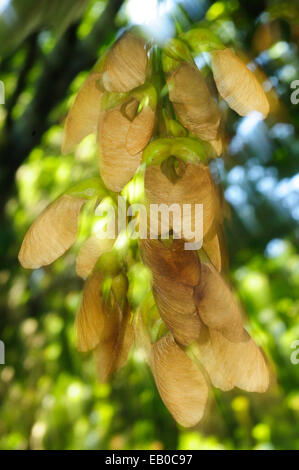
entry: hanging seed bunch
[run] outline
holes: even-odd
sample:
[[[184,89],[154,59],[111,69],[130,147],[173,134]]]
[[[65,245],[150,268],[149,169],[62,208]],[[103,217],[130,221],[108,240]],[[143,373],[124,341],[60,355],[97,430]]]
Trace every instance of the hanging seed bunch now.
[[[66,119],[62,149],[63,153],[71,152],[88,134],[95,133],[98,140],[99,176],[76,184],[49,206],[30,227],[24,239],[19,255],[22,266],[31,270],[51,264],[72,246],[76,238],[80,211],[92,201],[96,206],[108,196],[114,201],[138,170],[144,181],[143,203],[147,209],[153,204],[192,206],[203,204],[202,246],[198,249],[186,249],[185,242],[194,242],[197,226],[193,211],[186,215],[183,210],[171,214],[169,227],[161,218],[156,219],[154,240],[149,229],[139,242],[129,241],[125,250],[114,240],[91,235],[82,246],[77,257],[76,268],[78,275],[85,279],[81,305],[75,319],[79,351],[95,351],[100,380],[105,381],[124,365],[134,343],[143,348],[163,401],[177,422],[187,427],[196,425],[204,415],[208,400],[209,385],[226,391],[236,387],[251,392],[265,392],[269,384],[268,366],[262,352],[244,328],[240,308],[227,281],[227,257],[223,230],[224,206],[219,189],[214,183],[208,165],[210,160],[222,154],[224,147],[224,126],[219,104],[223,100],[242,117],[255,110],[266,117],[269,111],[268,101],[259,82],[243,61],[207,29],[196,28],[171,39],[162,50],[129,32],[120,37],[100,59],[80,89]],[[152,287],[137,304],[130,301],[128,269],[141,259],[152,275]],[[206,76],[196,67],[193,56],[209,52],[211,71]],[[192,229],[190,237],[178,239],[177,230],[187,216]]]

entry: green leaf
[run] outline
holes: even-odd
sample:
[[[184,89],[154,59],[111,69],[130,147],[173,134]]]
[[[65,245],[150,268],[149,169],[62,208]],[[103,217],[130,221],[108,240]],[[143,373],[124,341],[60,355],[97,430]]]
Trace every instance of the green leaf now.
[[[192,62],[193,62],[193,60],[190,51],[188,47],[183,41],[178,38],[173,38],[167,42],[163,49],[165,54],[175,60],[181,61]]]
[[[181,34],[180,36],[190,47],[192,51],[196,53],[209,52],[226,48],[223,44],[219,39],[213,32],[208,29],[204,28],[196,28],[190,30],[187,32]]]
[[[173,71],[180,65],[180,61],[178,60],[176,60],[169,56],[164,52],[162,54],[162,66],[164,73],[168,74],[169,73]]]

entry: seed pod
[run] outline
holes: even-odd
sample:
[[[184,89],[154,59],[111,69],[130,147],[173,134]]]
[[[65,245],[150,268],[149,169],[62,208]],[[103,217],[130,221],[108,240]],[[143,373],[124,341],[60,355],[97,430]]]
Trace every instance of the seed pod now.
[[[152,135],[153,131],[155,114],[149,105],[147,106],[133,119],[128,131],[126,139],[126,147],[128,151],[131,155],[135,155],[143,151],[150,139]]]
[[[198,368],[180,347],[176,344],[171,335],[166,335],[153,345],[153,372],[157,387],[161,397],[165,405],[178,423],[185,427],[195,426],[203,417],[208,397],[208,388],[205,380],[202,374]]]
[[[121,310],[114,298],[108,309],[106,306],[106,318],[105,327],[101,339],[95,352],[96,356],[97,366],[99,378],[102,383],[106,382],[112,374],[116,372],[125,365],[130,350],[134,340],[134,332],[130,320],[129,309]]]
[[[62,147],[62,153],[66,154],[72,151],[75,146],[81,142],[81,140],[91,133],[96,132],[101,108],[101,104],[102,92],[97,85],[100,75],[99,73],[92,72],[88,77],[80,89],[70,110],[67,116],[64,127],[64,133]]]
[[[103,67],[102,78],[103,87],[110,92],[127,92],[143,84],[146,79],[147,67],[148,63],[146,46],[144,41],[140,38],[135,36],[131,33],[126,33],[114,44],[108,54]]]
[[[171,280],[164,276],[159,276],[154,278],[153,289],[155,300],[161,317],[180,344],[187,345],[199,338],[202,323],[197,311],[193,296],[193,288]]]
[[[244,329],[243,341],[235,342],[231,342],[220,333],[212,329],[208,331],[202,330],[202,338],[198,345],[198,359],[206,369],[214,386],[224,391],[228,391],[235,387],[242,389],[248,392],[256,392],[263,393],[269,388],[269,373],[266,361],[261,351]]]
[[[155,113],[149,106],[145,106],[140,113],[132,120],[122,114],[121,106],[105,111],[101,114],[99,126],[100,166],[100,172],[105,185],[110,189],[117,192],[122,190],[124,186],[133,176],[141,162],[143,148],[146,146],[152,135],[154,125]]]
[[[181,227],[182,232],[184,227],[197,235],[189,239],[192,240],[201,234],[198,229],[202,227],[195,223],[200,221],[196,220],[196,215],[195,204],[203,204],[203,223],[202,232],[204,237],[208,233],[217,217],[217,201],[216,197],[215,186],[210,173],[209,168],[201,164],[187,164],[183,175],[174,183],[169,180],[161,171],[159,167],[154,165],[147,167],[145,174],[145,193],[148,204],[166,205],[170,212],[170,228]],[[160,213],[158,220],[154,220],[155,218],[151,216],[150,225],[151,232],[157,232],[161,234],[169,233],[168,220],[164,221]],[[172,203],[178,206],[178,210],[174,211],[170,211]]]
[[[112,281],[112,286],[107,299],[104,299],[101,288],[103,278],[96,267],[85,283],[82,302],[81,306],[76,319],[76,326],[78,342],[78,350],[83,351],[95,350],[99,377],[102,382],[106,382],[110,375],[120,369],[125,363],[134,340],[134,335],[133,328],[130,322],[130,313],[128,307],[126,298],[127,286],[127,280],[125,279],[121,282],[122,275],[114,277]]]
[[[220,136],[213,140],[210,140],[209,142],[216,155],[216,156],[220,156],[223,152],[223,141],[221,136]]]
[[[77,344],[78,350],[84,352],[92,350],[96,347],[100,340],[105,326],[105,308],[103,298],[101,291],[102,276],[96,271],[87,279],[84,286],[82,302],[78,313],[77,313],[75,325],[77,334]]]
[[[196,252],[190,250],[184,250],[184,241],[174,239],[170,247],[166,247],[161,241],[147,239],[140,243],[142,256],[145,263],[151,270],[153,274],[153,288],[155,300],[161,317],[180,344],[187,345],[199,338],[201,326],[201,321],[196,309],[195,303],[193,297],[193,287],[198,284],[200,277],[200,267],[198,257]]]
[[[208,235],[204,238],[203,243],[203,249],[207,255],[211,262],[217,270],[219,272],[228,267],[228,257],[226,244],[224,235],[223,230],[221,225],[216,226],[218,227],[212,229]]]
[[[50,264],[66,252],[72,245],[76,238],[78,226],[78,219],[81,208],[86,201],[82,198],[73,197],[65,194],[52,203],[33,223],[27,232],[23,241],[19,254],[19,261],[24,268],[31,269],[36,269]]]
[[[266,98],[268,102],[269,106],[269,112],[274,118],[278,120],[282,120],[287,119],[286,116],[287,112],[277,93],[277,92],[271,81],[261,66],[257,63],[253,62],[252,56],[238,50],[238,56],[242,62],[247,63],[251,63],[252,67],[251,70],[257,80],[265,92]]]
[[[81,247],[76,260],[76,272],[79,277],[86,279],[90,275],[100,256],[104,253],[111,250],[113,246],[115,240],[111,239],[101,239],[96,236],[97,235],[93,235],[87,239]]]
[[[183,62],[170,76],[167,80],[169,91],[169,97],[172,102],[178,118],[183,125],[191,132],[203,140],[214,141],[219,138],[219,129],[221,116],[216,103],[213,99],[211,95],[204,79],[200,71],[194,66]]]
[[[190,286],[195,286],[198,284],[200,277],[200,267],[198,257],[196,252],[191,250],[184,250],[184,240],[173,240],[171,246],[165,246],[161,241],[157,240],[146,239],[140,242],[140,247],[143,260],[152,272],[154,277],[160,276],[164,276],[171,280]]]
[[[244,62],[229,49],[215,51],[211,54],[212,60],[212,69],[217,88],[223,99],[226,100],[230,107],[240,115],[245,116],[254,111],[258,111],[266,118],[269,112],[269,103],[262,87],[252,72],[246,66]]]
[[[230,341],[236,342],[242,340],[244,334],[242,317],[237,303],[232,293],[218,272],[210,265],[203,263],[201,265],[201,281],[195,293],[195,302],[197,306],[199,315],[205,325],[212,329],[219,331]]]

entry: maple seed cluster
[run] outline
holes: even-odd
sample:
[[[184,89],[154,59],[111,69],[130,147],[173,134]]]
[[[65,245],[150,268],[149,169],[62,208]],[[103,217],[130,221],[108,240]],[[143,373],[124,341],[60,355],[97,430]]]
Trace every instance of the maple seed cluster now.
[[[176,227],[184,223],[184,212],[173,213],[170,222],[170,240],[164,240],[167,229],[159,219],[156,227],[160,238],[139,240],[137,254],[119,249],[115,241],[91,235],[82,246],[76,259],[76,271],[85,281],[82,301],[75,321],[79,351],[95,351],[100,380],[105,381],[125,364],[133,344],[143,349],[163,401],[177,422],[186,427],[194,426],[201,420],[207,407],[209,385],[225,391],[238,387],[249,392],[265,392],[269,385],[269,371],[264,355],[244,328],[240,308],[227,282],[228,263],[223,231],[224,205],[219,188],[215,185],[208,166],[209,161],[223,153],[226,141],[222,115],[218,103],[222,99],[242,117],[255,110],[266,117],[269,112],[268,100],[258,80],[238,56],[207,29],[195,28],[172,39],[161,49],[130,32],[125,33],[101,57],[80,89],[65,121],[62,153],[69,153],[91,132],[97,135],[100,176],[77,183],[50,205],[29,228],[18,256],[23,268],[34,269],[51,264],[72,246],[76,238],[80,213],[90,200],[97,205],[108,196],[113,200],[137,172],[144,175],[143,204],[189,205],[203,204],[203,245],[199,251],[184,249],[185,240],[176,238]],[[140,261],[139,255],[152,274],[152,290],[145,295],[137,306],[129,302],[128,266]],[[203,52],[210,53],[210,71],[205,75],[196,67],[193,57]],[[189,224],[196,231],[196,222],[191,212]]]

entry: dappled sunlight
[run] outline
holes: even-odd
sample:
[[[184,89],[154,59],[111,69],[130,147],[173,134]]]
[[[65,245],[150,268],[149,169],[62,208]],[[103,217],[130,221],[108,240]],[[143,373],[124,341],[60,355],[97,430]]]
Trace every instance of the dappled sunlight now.
[[[266,12],[259,3],[254,13],[247,2],[194,0],[129,0],[105,16],[105,25],[100,22],[108,4],[106,0],[55,2],[46,12],[41,1],[31,22],[25,7],[17,8],[18,0],[0,0],[0,30],[1,80],[5,82],[6,104],[0,106],[0,149],[7,138],[11,145],[2,156],[3,221],[0,232],[1,265],[0,272],[0,339],[6,343],[6,364],[0,366],[0,449],[155,449],[159,450],[280,449],[298,448],[299,419],[299,365],[291,363],[292,344],[299,339],[299,266],[298,243],[299,199],[299,170],[298,105],[291,103],[291,83],[299,78],[297,17],[294,12],[288,13],[288,1],[279,11],[274,7],[282,2],[268,1]],[[213,179],[222,186],[219,223],[224,225],[231,267],[223,267],[223,278],[232,281],[234,300],[243,305],[241,313],[246,329],[264,351],[273,374],[270,390],[264,395],[247,393],[239,388],[224,393],[216,387],[211,395],[206,418],[190,430],[177,425],[161,400],[143,350],[137,346],[131,349],[126,366],[115,373],[110,383],[101,383],[95,373],[97,363],[89,352],[77,352],[78,337],[74,325],[82,300],[83,280],[76,275],[76,260],[85,240],[106,231],[119,193],[130,205],[145,202],[144,179],[146,164],[136,165],[137,171],[118,193],[111,191],[87,201],[80,211],[77,238],[72,247],[52,264],[30,271],[19,266],[18,253],[26,230],[45,208],[76,183],[99,176],[99,147],[102,143],[96,130],[87,136],[68,154],[62,156],[63,126],[68,112],[97,58],[129,27],[162,45],[171,37],[196,25],[207,27],[228,47],[239,53],[260,82],[271,105],[268,119],[255,111],[240,117],[218,93],[212,71],[211,52],[193,53],[195,63],[206,81],[212,104],[217,104],[223,149],[218,159],[211,156],[209,165]],[[157,339],[165,326],[159,316],[152,293],[153,273],[143,262],[137,240],[132,239],[132,225],[118,233],[112,251],[116,259],[121,259],[120,273],[126,272],[128,282],[126,298],[131,308],[129,324],[144,310],[152,323],[151,335]],[[165,79],[156,94],[174,123],[177,116],[167,95],[168,88]],[[158,108],[154,129],[162,138],[168,139],[166,127]],[[149,92],[137,100],[137,116],[153,103]],[[113,276],[110,272],[102,284],[101,293],[106,300],[111,293]],[[179,136],[195,139],[194,128],[190,134],[182,125],[175,129]],[[160,185],[162,197],[169,198],[169,187]],[[40,81],[46,72],[50,75],[41,88]],[[120,131],[117,125],[111,141],[116,140]],[[169,283],[171,294],[176,295],[175,283]],[[121,119],[127,113],[120,101]],[[123,147],[119,153],[121,162],[125,157]],[[165,165],[162,175],[173,169]],[[182,197],[188,195],[193,178]],[[116,176],[123,176],[124,164]],[[208,143],[203,152],[212,152]],[[102,92],[103,82],[96,82]],[[107,257],[104,269],[110,267]]]
[[[141,2],[138,0],[128,0],[125,7],[126,13],[129,19],[133,24],[142,25],[146,34],[155,39],[158,43],[163,42],[170,37],[174,35],[175,29],[172,21],[171,16],[175,9],[177,3],[176,0],[166,0],[162,2],[158,0],[148,0],[145,2]]]

